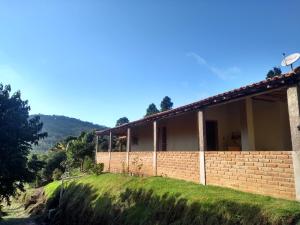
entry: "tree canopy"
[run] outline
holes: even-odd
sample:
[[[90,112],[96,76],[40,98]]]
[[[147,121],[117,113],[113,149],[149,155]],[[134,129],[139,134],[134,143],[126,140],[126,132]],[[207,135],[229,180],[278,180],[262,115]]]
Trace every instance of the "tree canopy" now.
[[[282,72],[280,68],[278,67],[273,67],[273,69],[269,70],[266,76],[266,78],[271,78],[282,74]]]
[[[154,103],[151,103],[148,107],[146,111],[146,113],[145,117],[158,113],[159,111]]]
[[[46,137],[48,133],[43,133],[41,132],[43,125],[40,121],[40,118],[37,116],[29,118],[30,105],[29,107],[28,102],[21,99],[21,94],[19,91],[11,95],[11,89],[10,85],[4,86],[0,83],[0,200],[6,199],[9,202],[9,197],[17,195],[18,190],[24,190],[24,182],[30,182],[35,178],[34,174],[28,166],[28,157],[32,144],[38,144],[39,139]]]
[[[88,133],[84,132],[82,132],[80,136],[75,140],[70,141],[68,145],[67,152],[67,160],[69,165],[73,165],[74,166],[79,165],[81,170],[84,162],[85,157],[88,157],[93,158],[95,151],[95,146],[94,133],[92,132]]]
[[[123,117],[119,118],[116,122],[116,126],[120,126],[124,124],[129,123],[129,119],[126,117]]]
[[[161,111],[166,111],[172,109],[173,105],[173,102],[172,102],[170,97],[166,96],[165,96],[161,102],[160,107],[161,105]]]

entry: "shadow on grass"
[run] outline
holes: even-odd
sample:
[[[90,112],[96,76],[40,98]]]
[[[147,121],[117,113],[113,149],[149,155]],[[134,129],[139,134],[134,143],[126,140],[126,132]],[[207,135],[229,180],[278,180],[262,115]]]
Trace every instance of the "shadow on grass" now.
[[[260,208],[253,205],[238,203],[230,201],[216,201],[209,203],[195,203],[189,204],[187,200],[179,195],[171,195],[167,193],[161,196],[156,195],[152,190],[146,190],[142,189],[136,190],[127,189],[118,196],[114,197],[108,194],[97,196],[97,191],[88,185],[71,183],[68,187],[64,194],[59,207],[58,207],[57,195],[59,196],[59,190],[56,194],[56,196],[48,206],[59,208],[50,223],[54,225],[62,225],[66,224],[71,225],[151,225],[183,225],[226,224],[230,225],[239,224],[271,224],[268,217],[263,214]],[[294,217],[284,220],[278,220],[275,224],[295,224],[299,218],[299,214]]]
[[[5,218],[4,220],[0,221],[0,225],[34,225],[35,223],[34,224],[31,218]]]

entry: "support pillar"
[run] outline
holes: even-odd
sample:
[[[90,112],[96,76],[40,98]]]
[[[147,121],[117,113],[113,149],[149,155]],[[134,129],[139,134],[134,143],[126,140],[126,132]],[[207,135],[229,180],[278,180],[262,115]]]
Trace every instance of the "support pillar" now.
[[[254,125],[253,107],[253,102],[252,98],[246,98],[246,111],[248,134],[248,146],[249,150],[255,150],[255,142]]]
[[[108,150],[109,156],[109,160],[108,171],[110,172],[111,157],[112,145],[112,133],[110,130],[109,137],[109,146]]]
[[[205,157],[206,139],[206,131],[205,124],[204,113],[203,111],[199,111],[197,115],[198,117],[198,125],[199,143],[199,166],[200,180],[200,184],[205,185],[206,185],[206,178],[205,161]]]
[[[99,137],[100,136],[96,135],[95,151],[95,162],[98,163],[97,160],[97,153],[99,150]]]
[[[242,129],[241,133],[242,135],[242,150],[255,150],[255,142],[254,123],[253,105],[253,101],[251,97],[247,97],[245,100],[245,105],[243,110],[242,111],[241,125]]]
[[[154,121],[153,124],[153,175],[156,176],[157,176],[157,152],[158,144],[157,139],[158,141],[157,134],[157,121]]]
[[[290,87],[287,90],[288,110],[289,114],[290,128],[291,135],[292,149],[292,153],[294,172],[295,186],[296,200],[300,201],[300,132],[298,127],[300,124],[299,99],[300,95],[299,94],[299,87],[300,86],[297,85]]]
[[[131,150],[131,129],[129,128],[127,128],[127,138],[126,153],[126,168],[127,166],[126,170],[128,170],[125,172],[129,172],[129,153]]]

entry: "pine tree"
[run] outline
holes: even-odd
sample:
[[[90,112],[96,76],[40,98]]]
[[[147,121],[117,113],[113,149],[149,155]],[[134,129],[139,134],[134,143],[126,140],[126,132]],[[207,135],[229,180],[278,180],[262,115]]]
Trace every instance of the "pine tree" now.
[[[118,119],[116,123],[116,126],[120,126],[124,124],[129,123],[129,119],[126,117],[122,117]]]
[[[172,102],[170,97],[166,96],[165,96],[161,102],[160,107],[161,105],[161,111],[166,111],[172,109],[173,105],[173,102]]]
[[[159,111],[154,103],[151,103],[148,107],[146,111],[146,113],[145,117],[158,113]]]

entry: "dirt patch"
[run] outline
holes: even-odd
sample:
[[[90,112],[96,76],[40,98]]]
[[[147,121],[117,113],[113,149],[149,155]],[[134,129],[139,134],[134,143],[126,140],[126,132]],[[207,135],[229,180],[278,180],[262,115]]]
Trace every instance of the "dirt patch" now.
[[[26,199],[22,201],[20,199],[16,200],[13,200],[10,206],[5,206],[3,210],[8,214],[2,218],[4,219],[0,224],[3,225],[39,225],[35,222],[34,218],[42,214],[45,207],[45,201],[44,192],[43,188],[38,188]]]

